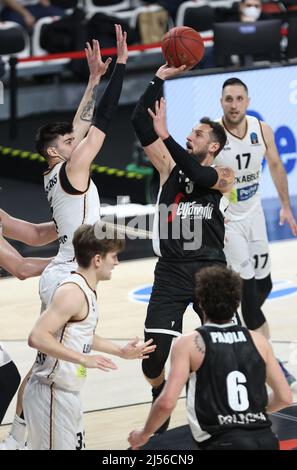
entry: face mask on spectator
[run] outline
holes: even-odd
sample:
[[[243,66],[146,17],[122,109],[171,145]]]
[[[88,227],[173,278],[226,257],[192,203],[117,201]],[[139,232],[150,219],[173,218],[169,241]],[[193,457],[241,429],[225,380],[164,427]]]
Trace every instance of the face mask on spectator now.
[[[243,8],[243,15],[247,17],[251,20],[254,21],[258,20],[259,17],[261,13],[261,9],[254,6],[249,6],[251,7],[247,7]]]

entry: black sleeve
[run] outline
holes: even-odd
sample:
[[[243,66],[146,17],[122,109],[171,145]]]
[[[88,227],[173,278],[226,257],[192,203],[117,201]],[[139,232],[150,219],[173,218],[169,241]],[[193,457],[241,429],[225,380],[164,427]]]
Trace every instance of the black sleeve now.
[[[125,64],[120,64],[116,63],[114,70],[107,86],[101,98],[99,103],[96,108],[95,114],[93,120],[93,125],[102,131],[102,132],[107,133],[108,128],[113,117],[117,109],[118,103],[120,96],[122,88],[125,70]]]
[[[164,81],[155,75],[143,95],[140,98],[133,112],[131,120],[134,127],[136,133],[142,145],[143,146],[147,146],[153,143],[159,138],[154,129],[153,125],[153,121],[149,114],[147,110],[149,108],[154,109],[155,101],[159,99],[162,95],[163,89],[162,90]]]
[[[218,180],[218,175],[217,171],[213,168],[208,166],[202,166],[193,156],[189,155],[187,151],[182,147],[170,136],[163,141],[166,147],[170,153],[173,159],[177,165],[184,173],[189,179],[197,184],[202,187],[209,188],[215,185]]]

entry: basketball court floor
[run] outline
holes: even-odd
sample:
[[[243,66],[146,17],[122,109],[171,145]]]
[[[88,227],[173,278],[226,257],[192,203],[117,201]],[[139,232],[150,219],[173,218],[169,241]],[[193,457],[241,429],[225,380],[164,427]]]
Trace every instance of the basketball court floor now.
[[[87,449],[128,449],[127,437],[130,431],[142,425],[150,408],[151,398],[150,388],[143,378],[139,361],[127,361],[115,358],[119,370],[106,373],[99,370],[88,370],[88,378],[83,394]],[[143,327],[153,276],[156,259],[150,258],[142,260],[122,262],[115,270],[111,281],[101,283],[98,288],[98,297],[100,316],[97,333],[101,336],[109,338],[122,344],[136,336],[143,337]],[[272,270],[274,287],[270,299],[265,303],[264,310],[271,327],[271,334],[275,353],[285,364],[290,371],[297,377],[297,270],[296,266],[297,240],[288,240],[271,243]],[[35,352],[27,344],[27,337],[39,314],[38,278],[21,281],[12,278],[2,278],[0,282],[0,339],[18,366],[23,376],[34,362]],[[176,430],[166,433],[166,437],[153,438],[150,445],[157,449],[188,449],[190,437],[186,425],[184,391],[171,419],[170,429]],[[295,404],[273,417],[274,424],[281,434],[282,448],[297,448],[297,404]],[[189,307],[184,318],[184,332],[189,331],[199,325],[193,310]],[[0,430],[0,440],[4,437],[13,418],[15,401],[10,406]],[[297,390],[293,399],[297,403]]]

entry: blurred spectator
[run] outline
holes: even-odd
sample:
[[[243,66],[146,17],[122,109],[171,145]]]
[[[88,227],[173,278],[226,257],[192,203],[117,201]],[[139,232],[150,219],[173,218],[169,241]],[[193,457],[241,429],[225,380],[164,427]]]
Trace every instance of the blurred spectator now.
[[[50,0],[1,0],[5,7],[1,13],[1,19],[4,21],[13,21],[18,23],[24,27],[30,32],[35,24],[36,20],[48,16],[64,16],[66,11],[56,6],[52,5]]]
[[[265,14],[262,13],[262,0],[241,0],[238,4],[238,8],[234,15],[227,20],[229,21],[252,22],[259,20],[265,19]]]

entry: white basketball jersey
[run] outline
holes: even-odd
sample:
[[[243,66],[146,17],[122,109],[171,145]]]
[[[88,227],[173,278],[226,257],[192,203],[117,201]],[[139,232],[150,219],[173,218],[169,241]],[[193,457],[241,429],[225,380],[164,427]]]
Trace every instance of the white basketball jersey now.
[[[61,186],[60,175],[61,167],[66,164],[62,162],[57,164],[50,170],[44,174],[44,186],[46,194],[52,213],[58,236],[59,246],[59,250],[55,260],[57,262],[68,262],[74,259],[74,250],[72,242],[73,236],[76,229],[83,224],[94,224],[100,217],[100,203],[97,189],[91,178],[88,189],[84,192],[79,194],[71,194],[66,192]]]
[[[235,173],[235,183],[232,190],[230,198],[230,204],[226,212],[226,218],[232,220],[240,220],[255,209],[261,204],[261,198],[259,188],[262,166],[262,162],[265,154],[266,148],[265,142],[263,136],[261,125],[258,119],[252,116],[247,116],[247,129],[244,137],[240,138],[229,132],[222,120],[217,120],[224,126],[227,136],[227,141],[224,148],[215,159],[215,164],[219,166],[227,166],[233,169]]]
[[[84,293],[87,299],[89,307],[87,316],[82,321],[70,321],[60,330],[55,335],[56,340],[68,348],[84,354],[89,354],[92,348],[93,338],[98,320],[98,309],[96,297],[96,293],[89,287],[84,277],[77,273],[73,273],[71,276],[64,280],[59,284],[58,288],[64,284],[71,283],[77,284]],[[50,384],[54,383],[60,388],[71,391],[80,391],[84,384],[87,374],[86,368],[84,366],[55,358],[38,351],[35,364],[33,368],[33,374],[46,383]]]

